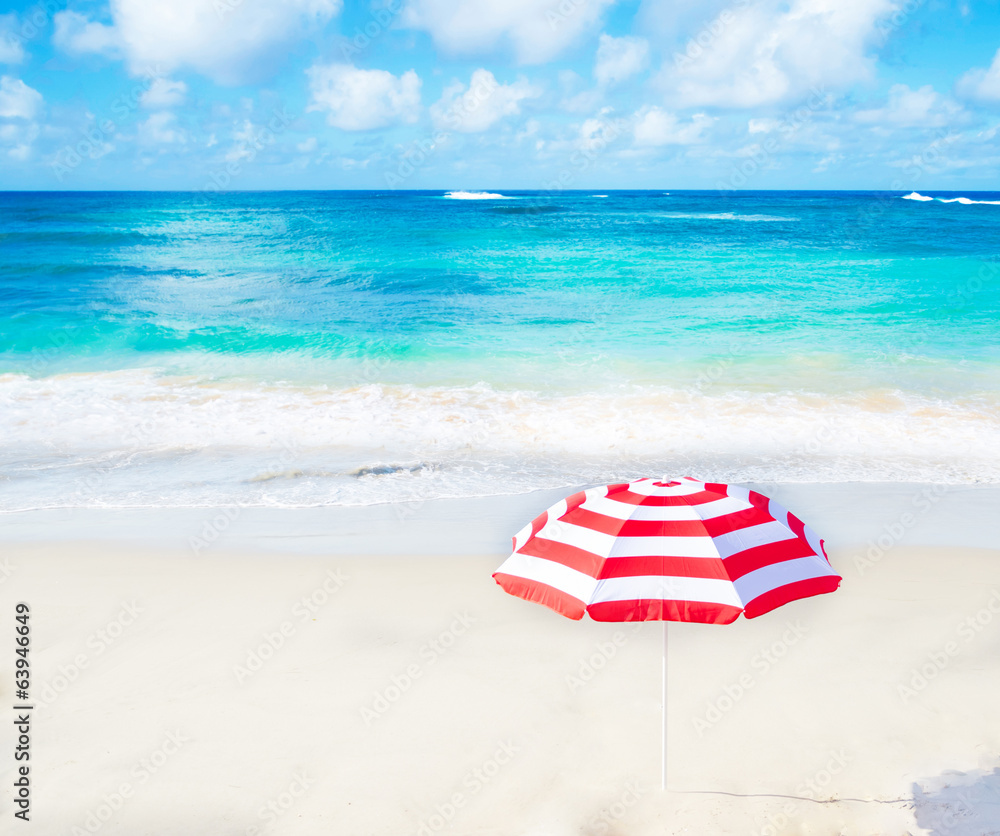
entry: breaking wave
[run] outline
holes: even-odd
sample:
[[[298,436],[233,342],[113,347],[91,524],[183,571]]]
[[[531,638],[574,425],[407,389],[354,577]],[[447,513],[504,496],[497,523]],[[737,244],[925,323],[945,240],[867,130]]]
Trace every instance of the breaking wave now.
[[[902,196],[903,199],[918,201],[922,202],[935,201],[943,203],[959,203],[965,205],[977,204],[988,205],[1000,205],[1000,201],[978,200],[974,200],[966,197],[946,198],[926,196],[914,191],[907,195]]]
[[[512,199],[507,196],[498,193],[482,192],[458,191],[445,193],[444,197],[449,199],[466,200],[482,200],[505,199]]]
[[[897,391],[875,390],[839,393],[707,391],[651,385],[556,393],[477,386],[364,385],[347,388],[203,381],[138,370],[31,378],[19,375],[0,376],[0,434],[9,441],[0,452],[0,512],[42,507],[158,507],[248,505],[299,507],[506,494],[628,478],[645,473],[690,473],[709,480],[774,482],[849,481],[1000,483],[1000,402],[992,394],[946,399]]]

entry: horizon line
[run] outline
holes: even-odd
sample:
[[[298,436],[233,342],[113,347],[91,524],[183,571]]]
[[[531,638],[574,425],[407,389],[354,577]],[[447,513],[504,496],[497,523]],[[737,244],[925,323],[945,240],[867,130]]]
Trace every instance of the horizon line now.
[[[562,194],[601,192],[628,193],[664,193],[670,187],[654,188],[622,188],[596,187],[585,189],[564,189],[556,191],[542,189],[483,187],[477,189],[461,188],[432,187],[420,189],[394,189],[360,188],[343,189],[329,188],[307,188],[289,189],[273,188],[216,190],[195,188],[185,189],[138,189],[116,188],[64,189],[0,189],[0,194],[61,194],[92,193],[134,193],[225,195],[227,194],[327,192],[397,194],[431,192],[484,192],[497,191],[518,192],[557,197]],[[669,193],[713,193],[728,196],[739,194],[770,193],[812,193],[851,192],[876,193],[917,192],[912,188],[851,188],[829,189],[759,189],[675,188]],[[950,189],[925,187],[921,193],[936,192],[960,192],[978,194],[1000,194],[1000,189]]]

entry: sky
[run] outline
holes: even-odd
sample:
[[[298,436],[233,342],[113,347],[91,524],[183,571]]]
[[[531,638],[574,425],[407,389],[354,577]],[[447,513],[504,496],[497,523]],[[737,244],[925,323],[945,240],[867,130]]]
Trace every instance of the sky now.
[[[748,189],[1000,190],[1000,0],[632,0],[133,0],[0,2],[0,189],[200,189],[216,191],[267,189]]]

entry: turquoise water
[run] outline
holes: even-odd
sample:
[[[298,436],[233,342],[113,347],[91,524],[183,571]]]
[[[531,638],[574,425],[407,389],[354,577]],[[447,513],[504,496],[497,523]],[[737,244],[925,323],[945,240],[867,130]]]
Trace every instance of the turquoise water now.
[[[70,505],[322,505],[512,492],[650,473],[683,473],[734,480],[889,480],[1000,481],[1000,204],[909,199],[898,193],[712,192],[522,193],[491,199],[451,199],[440,193],[309,192],[305,193],[6,193],[0,199],[0,509]],[[995,202],[1000,194],[929,194]]]

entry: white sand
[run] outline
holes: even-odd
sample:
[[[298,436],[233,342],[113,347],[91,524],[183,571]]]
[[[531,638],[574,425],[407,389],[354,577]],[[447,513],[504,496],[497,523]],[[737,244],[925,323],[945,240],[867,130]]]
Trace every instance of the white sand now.
[[[32,823],[15,831],[48,836],[77,833],[234,836],[238,834],[663,834],[980,834],[1000,831],[1000,727],[995,707],[1000,689],[1000,551],[894,545],[859,572],[854,559],[869,547],[840,543],[831,556],[845,578],[842,590],[729,626],[669,625],[669,792],[659,792],[661,627],[572,622],[501,592],[489,576],[505,555],[390,556],[321,554],[158,548],[143,542],[57,542],[57,532],[3,545],[9,573],[0,587],[3,617],[12,623],[14,601],[32,604],[34,685]],[[10,817],[13,737],[0,738],[5,817]],[[876,519],[897,520],[906,496]],[[856,500],[858,516],[873,514],[870,497]],[[8,674],[2,692],[12,705]]]

